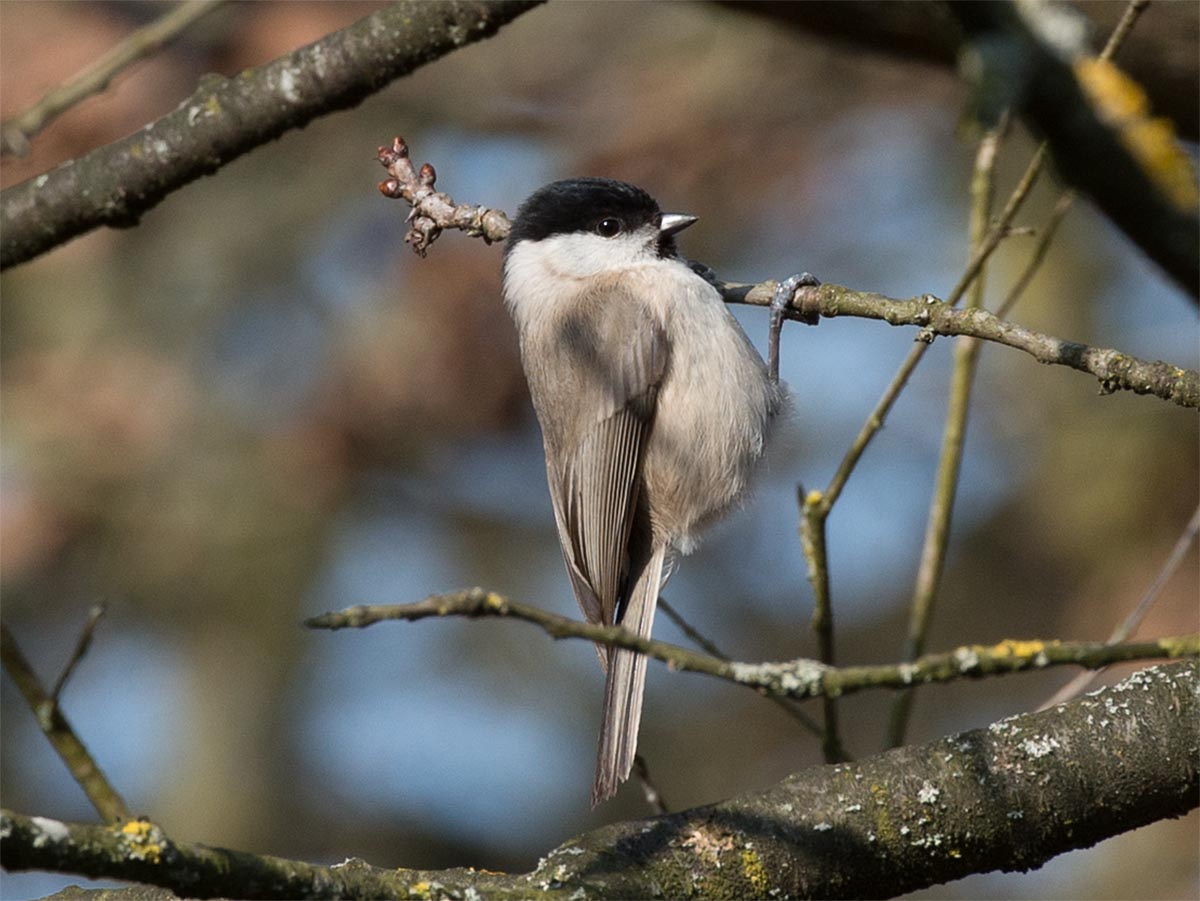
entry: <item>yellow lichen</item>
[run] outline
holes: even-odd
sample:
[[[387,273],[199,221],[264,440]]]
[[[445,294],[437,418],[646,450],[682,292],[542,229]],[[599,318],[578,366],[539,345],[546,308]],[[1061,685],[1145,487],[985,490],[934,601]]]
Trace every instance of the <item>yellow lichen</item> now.
[[[1177,207],[1186,211],[1193,211],[1200,200],[1196,190],[1196,173],[1187,154],[1180,146],[1170,119],[1152,116],[1149,101],[1142,88],[1111,62],[1090,58],[1077,61],[1074,66],[1079,82],[1092,102],[1099,117],[1115,130],[1121,142],[1140,164],[1144,172]]]
[[[889,793],[886,787],[879,783],[872,783],[869,790],[875,803],[874,814],[873,818],[876,832],[879,840],[886,844],[894,843],[898,837],[897,829],[892,819],[887,803]]]
[[[1160,644],[1164,652],[1174,658],[1179,658],[1196,654],[1200,646],[1200,636],[1193,634],[1173,639],[1161,639]]]
[[[990,648],[980,648],[991,656],[996,658],[1015,657],[1025,659],[1030,659],[1045,651],[1048,646],[1047,642],[1035,640],[1027,641],[1006,639]]]
[[[144,820],[130,820],[120,829],[129,847],[129,855],[135,859],[143,860],[155,864],[160,862],[163,850],[160,831],[151,823]]]
[[[752,849],[744,849],[741,854],[742,871],[746,878],[757,893],[764,894],[768,891],[770,882],[767,870],[759,856]]]

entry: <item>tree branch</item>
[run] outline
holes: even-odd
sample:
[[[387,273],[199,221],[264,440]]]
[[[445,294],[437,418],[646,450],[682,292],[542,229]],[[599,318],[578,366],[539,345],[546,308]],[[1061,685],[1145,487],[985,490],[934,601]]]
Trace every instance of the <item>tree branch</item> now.
[[[1013,5],[995,0],[984,2],[958,2],[947,5],[977,49],[986,69],[983,82],[1003,98],[983,97],[983,103],[1015,107],[1027,124],[1049,142],[1060,178],[1087,196],[1196,302],[1200,292],[1200,221],[1194,208],[1183,209],[1168,199],[1111,128],[1101,121],[1086,98],[1070,65],[1034,34]]]
[[[811,322],[820,317],[854,316],[919,327],[918,339],[928,344],[938,336],[970,336],[1023,351],[1043,363],[1067,366],[1097,377],[1103,395],[1123,390],[1152,395],[1185,407],[1200,408],[1200,372],[1159,361],[1146,361],[1122,352],[1053,338],[1002,319],[982,309],[957,309],[953,302],[966,290],[991,251],[995,249],[1040,168],[1044,153],[1039,151],[995,226],[977,249],[948,304],[930,295],[902,300],[831,284],[799,288],[785,313],[791,320]],[[405,238],[421,256],[445,229],[458,229],[491,243],[505,240],[511,223],[502,211],[481,206],[460,204],[435,188],[436,171],[427,163],[418,169],[412,165],[408,145],[398,136],[390,147],[379,147],[378,158],[392,176],[378,185],[384,196],[403,199],[413,207],[407,220],[412,224]],[[770,280],[755,284],[716,282],[726,302],[769,306],[778,282]],[[920,361],[917,354],[898,375],[897,382]],[[836,496],[832,485],[823,497]]]
[[[850,316],[882,320],[896,326],[919,326],[918,340],[930,342],[937,336],[970,336],[1023,351],[1042,363],[1066,366],[1096,377],[1103,395],[1123,390],[1152,395],[1190,409],[1200,407],[1200,372],[1161,361],[1147,361],[1114,349],[1095,347],[1042,334],[1003,319],[983,309],[958,309],[929,295],[903,300],[868,292],[860,292],[832,284],[798,290],[787,316],[801,321],[815,314],[828,318]],[[729,285],[726,299],[736,298],[738,302],[764,306],[769,305],[775,282],[769,281],[756,285]]]
[[[404,605],[360,605],[310,618],[304,625],[323,629],[362,628],[387,620],[415,621],[431,617],[460,616],[471,618],[509,617],[536,624],[554,638],[577,638],[642,652],[646,656],[665,662],[672,669],[702,673],[756,689],[769,694],[800,699],[848,694],[863,690],[881,688],[904,689],[913,686],[1065,665],[1095,668],[1132,660],[1189,658],[1200,656],[1200,633],[1125,644],[1046,641],[1005,641],[993,646],[968,645],[949,652],[925,655],[910,663],[836,668],[803,657],[789,662],[748,664],[730,661],[640,636],[622,627],[597,625],[563,617],[531,606],[515,603],[493,592],[477,588],[460,592],[430,596],[421,602]]]
[[[724,660],[731,660],[729,656],[723,653],[720,648],[700,633],[674,609],[665,597],[660,596],[658,606],[667,617],[689,638],[711,656]],[[825,731],[817,721],[806,714],[801,707],[801,703],[793,699],[770,695],[765,696],[815,737],[826,738]],[[839,762],[853,759],[840,745],[836,748],[838,760],[826,762]]]
[[[1110,635],[1106,642],[1112,644],[1122,642],[1135,632],[1144,617],[1181,564],[1192,544],[1200,533],[1200,507],[1198,507],[1176,542],[1166,560],[1149,587],[1142,596],[1134,608]],[[1102,671],[1094,670],[1080,673],[1037,709],[1046,709],[1076,696],[1088,687]]]
[[[978,339],[964,338],[953,344],[954,363],[941,446],[910,610],[910,615],[904,651],[906,662],[923,654],[944,572],[954,505],[957,494],[965,445],[970,402],[982,344]],[[1008,127],[1008,116],[1004,115],[996,126],[986,131],[978,147],[971,187],[972,203],[968,226],[970,247],[975,254],[986,236],[995,193],[995,168],[1001,142]],[[904,692],[893,702],[884,747],[895,747],[903,744],[916,693]],[[987,279],[982,268],[967,293],[966,310],[982,310]]]
[[[730,10],[761,16],[789,27],[846,42],[868,50],[909,60],[925,61],[949,68],[955,67],[963,40],[962,31],[956,24],[945,3],[901,2],[894,0],[859,0],[851,5],[841,0],[808,0],[802,3],[782,3],[777,0],[722,0]],[[1194,5],[1171,2],[1154,4],[1138,26],[1136,36],[1122,48],[1120,66],[1148,90],[1156,114],[1171,117],[1184,137],[1194,142],[1200,133],[1195,89],[1200,73]],[[1119,4],[1073,0],[1069,6],[1086,17],[1097,35],[1109,32],[1124,13]],[[1139,7],[1146,5],[1144,0],[1136,0]]]
[[[130,813],[122,797],[112,785],[67,720],[57,702],[57,693],[52,697],[45,690],[7,627],[0,623],[0,656],[5,670],[14,681],[33,713],[41,729],[95,809],[106,822],[115,823],[130,818]]]
[[[108,52],[50,91],[29,109],[0,124],[0,153],[14,153],[23,157],[28,151],[30,140],[56,118],[83,100],[105,90],[118,74],[133,63],[153,53],[176,38],[194,22],[220,6],[226,0],[183,0],[159,18],[147,25],[132,32]]]
[[[99,226],[129,227],[170,193],[263,144],[326,113],[353,107],[388,83],[464,45],[485,38],[542,0],[445,0],[435,3],[403,0],[295,52],[231,78],[208,76],[180,107],[140,131],[0,193],[0,269],[14,266]]]
[[[467,868],[435,872],[374,868],[357,860],[326,867],[171,841],[152,823],[135,821],[120,827],[86,826],[4,812],[0,816],[0,862],[9,870],[44,869],[163,885],[186,897],[298,898],[639,897],[887,897],[979,872],[1034,868],[1056,855],[1195,808],[1200,787],[1200,675],[1194,662],[1144,670],[1113,686],[1043,713],[1026,714],[921,746],[898,749],[857,763],[810,768],[763,791],[671,815],[610,825],[573,839],[547,854],[530,874],[501,874]]]

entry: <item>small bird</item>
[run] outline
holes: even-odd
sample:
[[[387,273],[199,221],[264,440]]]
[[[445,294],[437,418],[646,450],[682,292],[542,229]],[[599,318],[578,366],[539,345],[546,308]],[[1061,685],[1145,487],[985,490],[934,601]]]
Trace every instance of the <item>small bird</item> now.
[[[742,499],[775,420],[785,406],[785,394],[713,286],[677,255],[675,235],[698,220],[694,216],[662,212],[653,197],[634,185],[603,178],[578,178],[554,182],[536,191],[520,207],[507,241],[504,259],[504,299],[519,332],[522,363],[543,437],[550,494],[568,576],[582,613],[590,624],[619,624],[643,637],[650,636],[658,595],[676,556],[691,553],[702,530]],[[630,773],[635,758],[647,659],[635,651],[596,645],[606,684],[592,806],[610,798]]]

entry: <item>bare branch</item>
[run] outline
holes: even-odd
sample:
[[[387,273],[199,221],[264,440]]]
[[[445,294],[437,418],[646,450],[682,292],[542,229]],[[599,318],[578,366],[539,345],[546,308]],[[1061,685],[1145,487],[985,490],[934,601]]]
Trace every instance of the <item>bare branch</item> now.
[[[1005,234],[1040,169],[1041,155],[1036,155],[1003,212],[973,256],[949,301],[943,302],[931,295],[901,300],[831,284],[798,288],[785,315],[792,320],[809,322],[821,317],[852,316],[920,327],[919,340],[863,428],[819,503],[831,508],[865,448],[878,429],[930,343],[938,336],[970,336],[1021,350],[1043,363],[1067,366],[1097,377],[1104,395],[1120,390],[1153,395],[1186,407],[1200,408],[1200,372],[1159,361],[1145,361],[1122,352],[1058,339],[1006,321],[984,310],[959,310],[954,307]],[[457,229],[495,243],[506,239],[511,222],[501,210],[456,202],[447,194],[434,191],[434,168],[427,163],[415,171],[404,140],[395,137],[392,147],[380,147],[379,157],[392,177],[379,185],[386,196],[418,201],[409,218],[413,225],[404,239],[423,255],[444,229]],[[778,282],[770,280],[759,283],[718,282],[725,302],[769,306]]]
[[[412,224],[404,239],[423,258],[429,247],[446,228],[462,230],[470,236],[482,237],[488,244],[506,239],[512,225],[504,212],[480,206],[458,205],[447,194],[435,191],[436,172],[431,164],[425,163],[417,170],[412,164],[408,147],[403,138],[396,136],[391,147],[380,146],[377,157],[392,177],[380,183],[379,190],[387,197],[406,200],[412,208],[407,220]]]
[[[212,75],[202,80],[198,89],[172,112],[134,134],[0,193],[0,269],[14,266],[99,226],[129,227],[172,192],[261,145],[324,114],[354,106],[390,82],[465,45],[485,38],[542,0],[446,0],[437,3],[403,0],[266,65],[226,78]]]
[[[780,3],[775,0],[724,0],[731,10],[748,12],[880,53],[955,67],[963,37],[944,3],[900,2],[893,0],[857,0],[852,5],[840,0],[808,0],[802,3]],[[1186,138],[1194,142],[1198,135],[1198,113],[1196,85],[1200,79],[1200,54],[1194,4],[1167,2],[1153,4],[1151,13],[1138,22],[1137,35],[1123,46],[1120,64],[1147,91],[1156,114],[1172,119]],[[1069,6],[1086,17],[1097,34],[1112,29],[1113,38],[1126,29],[1121,25],[1149,5],[1148,0],[1135,0],[1123,9],[1115,2],[1073,2]]]
[[[1173,576],[1200,532],[1200,507],[1198,507],[1176,542],[1166,560],[1153,581],[1135,607],[1125,619],[1110,635],[1107,641],[1112,644],[1124,641],[1132,635],[1163,589]],[[1037,709],[1046,709],[1074,697],[1086,689],[1101,671],[1081,672]]]
[[[123,799],[104,774],[64,716],[54,697],[47,694],[7,627],[0,623],[0,658],[6,671],[17,686],[33,713],[39,726],[101,817],[107,822],[116,823],[129,819],[130,813]]]
[[[818,503],[809,503],[821,497],[818,491],[811,495],[800,484],[797,489],[800,512],[800,534],[802,555],[806,562],[807,576],[814,595],[814,610],[809,624],[817,639],[819,656],[822,663],[832,667],[835,663],[835,645],[826,538],[826,517]],[[835,763],[847,758],[841,744],[835,697],[827,697],[822,704],[824,728],[822,735],[822,749],[826,763]]]
[[[1200,787],[1200,675],[1194,662],[1144,670],[1115,685],[1050,711],[1023,715],[921,746],[903,748],[856,763],[810,768],[762,791],[667,816],[613,824],[575,838],[546,854],[532,873],[502,874],[468,868],[435,872],[374,868],[359,860],[325,867],[172,841],[150,822],[132,822],[121,828],[83,825],[0,813],[0,861],[8,870],[40,869],[138,881],[168,887],[183,897],[296,898],[455,898],[806,897],[851,898],[892,896],[977,872],[1033,868],[1056,855],[1194,808]]]
[[[700,633],[685,619],[674,608],[665,597],[659,597],[658,606],[669,619],[690,639],[711,656],[727,661],[732,659],[712,642]],[[800,703],[791,699],[768,694],[764,696],[773,702],[804,728],[816,737],[823,737],[823,730],[820,724],[801,709]],[[839,760],[851,760],[851,756],[843,749],[839,747]]]
[[[1155,396],[1187,408],[1200,408],[1200,372],[1161,361],[1144,360],[1114,349],[1095,347],[1042,334],[1000,318],[985,310],[956,309],[930,295],[902,300],[867,292],[857,292],[837,285],[827,284],[799,290],[787,314],[799,320],[817,313],[823,317],[850,316],[882,320],[894,325],[912,325],[922,329],[917,338],[925,343],[939,336],[970,336],[1023,351],[1042,363],[1065,366],[1093,375],[1099,382],[1102,395],[1122,390]],[[738,287],[738,300],[756,305],[769,305],[774,282],[767,281],[744,292]]]
[[[996,66],[995,77],[984,77],[984,83],[1009,98],[1028,126],[1045,137],[1053,150],[1058,173],[1068,184],[1086,195],[1196,302],[1200,291],[1200,220],[1195,209],[1184,209],[1169,201],[1113,130],[1101,121],[1084,95],[1071,66],[1036,36],[1012,4],[990,1],[947,4],[988,67]]]
[[[106,606],[102,603],[93,606],[77,640],[74,650],[60,673],[51,691],[50,695],[55,704],[58,704],[62,693],[74,670],[90,648],[95,629],[99,622],[106,612]]]
[[[924,650],[945,566],[953,511],[961,472],[971,394],[982,344],[976,338],[962,338],[954,344],[954,362],[941,447],[913,594],[903,659],[910,661],[918,657]],[[975,253],[985,238],[995,192],[995,167],[1001,141],[1008,125],[1008,116],[1003,116],[1000,124],[985,133],[979,144],[971,186],[972,203],[969,224],[969,245]],[[893,704],[885,741],[885,748],[902,745],[917,693],[905,691]],[[982,310],[985,290],[985,272],[982,267],[969,290],[966,306],[968,310]]]
[[[135,62],[148,56],[176,38],[193,23],[222,4],[226,0],[183,0],[155,21],[134,31],[108,52],[50,91],[29,109],[0,124],[0,152],[23,156],[28,152],[30,140],[57,117],[85,99],[105,90],[116,75]]]
[[[1067,665],[1095,668],[1129,660],[1176,659],[1200,656],[1200,634],[1170,637],[1143,642],[1113,645],[1054,641],[1005,641],[993,646],[970,645],[942,653],[925,655],[910,663],[837,668],[804,658],[786,662],[749,664],[724,660],[671,644],[642,637],[622,627],[598,625],[570,619],[531,606],[515,603],[496,593],[478,588],[431,596],[418,603],[403,605],[361,605],[309,618],[305,626],[325,629],[360,628],[391,620],[415,621],[431,617],[514,618],[538,625],[553,638],[577,638],[638,651],[675,669],[702,673],[772,694],[800,699],[841,695],[877,688],[905,689],[915,686]]]

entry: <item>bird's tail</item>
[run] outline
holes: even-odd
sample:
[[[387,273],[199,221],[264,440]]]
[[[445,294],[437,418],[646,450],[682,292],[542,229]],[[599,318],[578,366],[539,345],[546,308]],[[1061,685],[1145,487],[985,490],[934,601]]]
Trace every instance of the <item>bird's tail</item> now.
[[[609,655],[607,670],[604,705],[595,778],[592,793],[593,807],[613,796],[620,784],[629,777],[635,758],[645,682],[646,657],[638,652],[621,648],[613,648]],[[636,580],[619,624],[645,638],[650,636],[664,565],[665,547],[660,545],[653,553]]]

